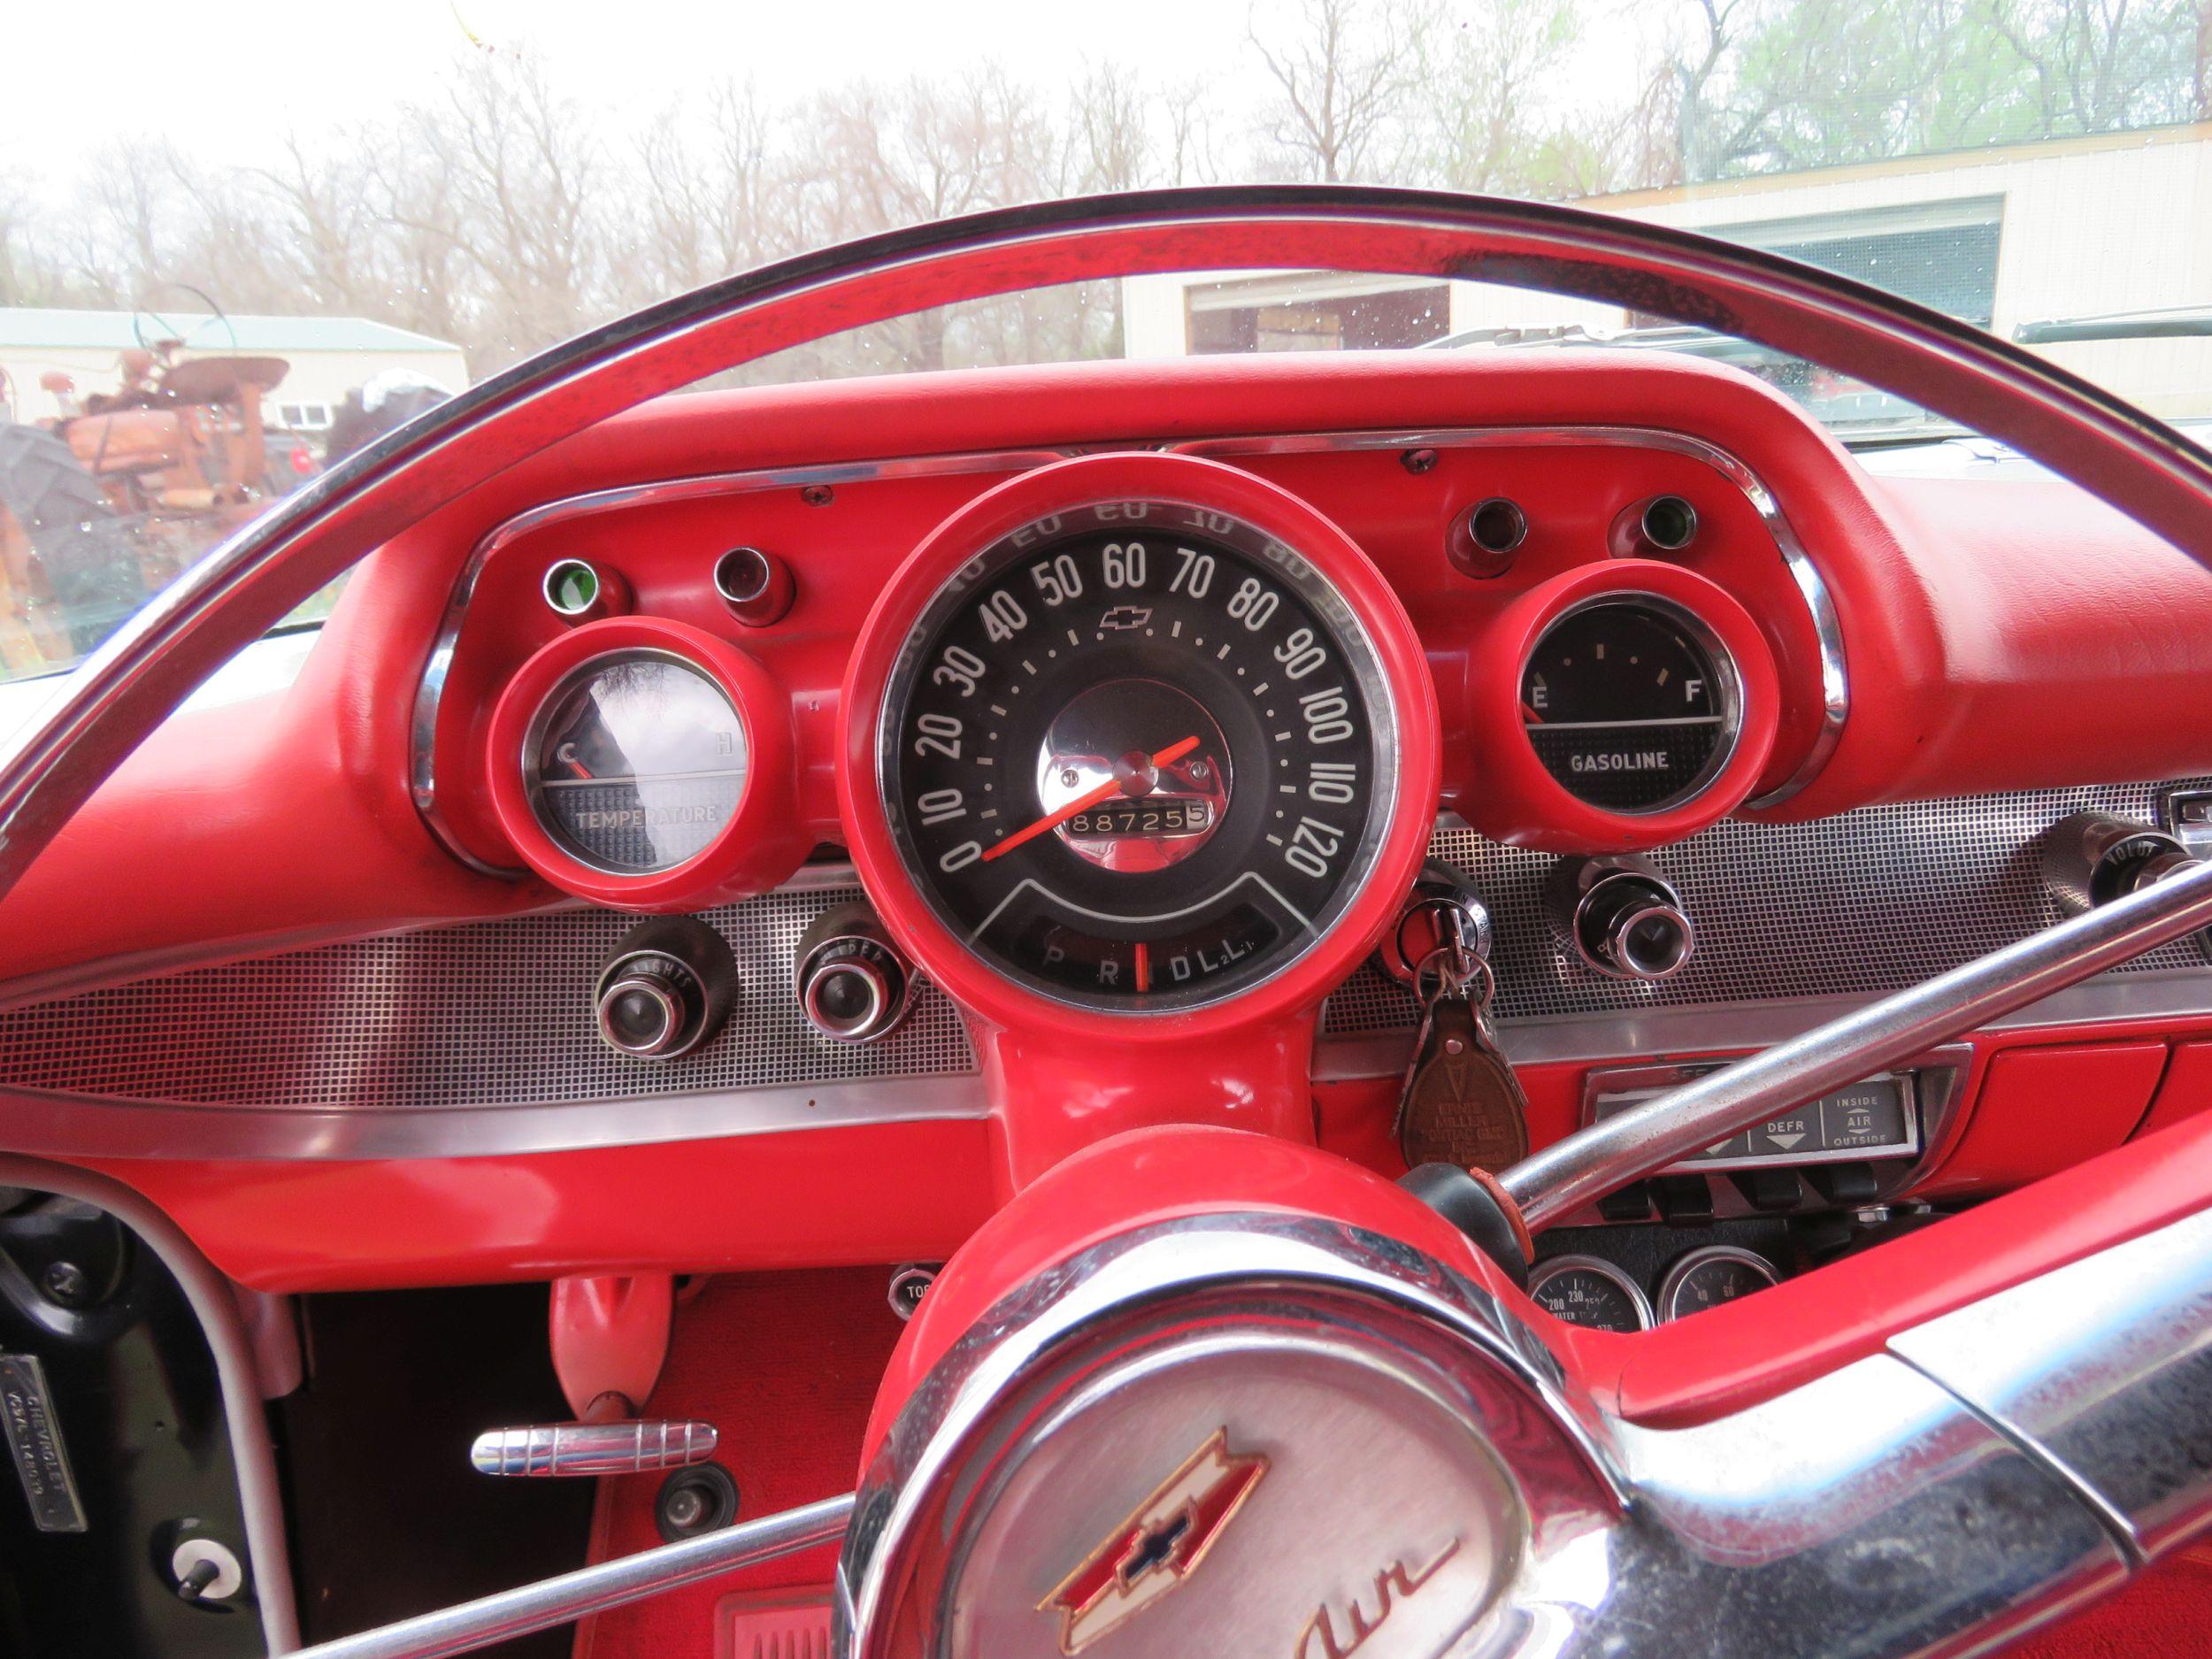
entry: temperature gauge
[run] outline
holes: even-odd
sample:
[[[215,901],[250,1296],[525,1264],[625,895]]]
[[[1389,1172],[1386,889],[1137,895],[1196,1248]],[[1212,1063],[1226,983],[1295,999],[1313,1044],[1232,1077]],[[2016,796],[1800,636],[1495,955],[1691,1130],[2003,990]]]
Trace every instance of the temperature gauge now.
[[[1585,1256],[1562,1256],[1540,1263],[1532,1273],[1529,1294],[1538,1305],[1567,1323],[1587,1328],[1626,1333],[1648,1329],[1653,1322],[1652,1308],[1641,1287],[1621,1269],[1600,1258]]]
[[[556,689],[539,713],[526,741],[527,788],[541,825],[564,851],[595,870],[627,874],[667,871],[698,855],[720,834],[742,800],[749,757],[745,729],[725,691],[696,666],[670,653],[626,649],[588,662]]]

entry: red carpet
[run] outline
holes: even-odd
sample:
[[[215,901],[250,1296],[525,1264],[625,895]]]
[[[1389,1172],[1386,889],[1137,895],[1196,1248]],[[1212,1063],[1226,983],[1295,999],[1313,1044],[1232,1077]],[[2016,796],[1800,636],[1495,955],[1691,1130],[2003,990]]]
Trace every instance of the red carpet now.
[[[860,1442],[877,1384],[902,1327],[887,1302],[889,1267],[720,1278],[677,1310],[669,1358],[646,1416],[708,1420],[719,1429],[718,1461],[738,1484],[741,1521],[850,1491],[856,1482]],[[734,1592],[827,1586],[837,1552],[826,1547],[605,1612],[580,1627],[576,1659],[708,1659],[714,1651],[714,1609]],[[664,1475],[603,1480],[595,1518],[592,1560],[598,1561],[657,1546],[652,1506]]]
[[[2161,1563],[2122,1592],[2050,1632],[2032,1639],[2008,1651],[2012,1659],[2160,1659],[2212,1652],[2212,1553],[2200,1547]]]
[[[879,1378],[902,1327],[886,1302],[888,1267],[716,1279],[677,1311],[670,1356],[647,1415],[707,1420],[721,1431],[718,1459],[737,1481],[742,1518],[751,1518],[853,1489],[864,1427]],[[2106,1603],[2010,1651],[2027,1659],[2160,1659],[2212,1652],[2212,1547],[2174,1556]],[[576,1659],[717,1659],[717,1608],[735,1593],[747,1593],[763,1615],[771,1610],[757,1592],[826,1587],[833,1575],[836,1552],[827,1547],[604,1613],[580,1627]],[[651,1508],[664,1477],[624,1477],[602,1483],[595,1518],[592,1560],[628,1554],[658,1544]]]

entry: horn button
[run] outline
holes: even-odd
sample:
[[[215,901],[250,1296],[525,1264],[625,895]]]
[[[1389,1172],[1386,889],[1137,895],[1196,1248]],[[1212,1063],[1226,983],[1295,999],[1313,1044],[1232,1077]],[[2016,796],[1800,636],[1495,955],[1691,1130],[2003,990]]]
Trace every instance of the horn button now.
[[[1502,1593],[1523,1566],[1532,1534],[1563,1507],[1594,1520],[1614,1510],[1609,1488],[1509,1336],[1486,1337],[1482,1292],[1415,1251],[1317,1217],[1225,1213],[1146,1225],[1072,1256],[1010,1293],[950,1347],[907,1402],[868,1471],[840,1571],[840,1654],[964,1659],[1183,1655],[1321,1659],[1427,1659],[1511,1612]]]

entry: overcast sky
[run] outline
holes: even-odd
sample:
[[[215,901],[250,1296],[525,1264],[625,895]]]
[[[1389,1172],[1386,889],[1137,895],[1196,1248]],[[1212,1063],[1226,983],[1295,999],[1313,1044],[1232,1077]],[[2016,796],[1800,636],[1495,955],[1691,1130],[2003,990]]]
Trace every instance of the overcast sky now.
[[[1087,6],[1029,0],[222,0],[208,8],[165,0],[0,0],[10,75],[0,109],[0,161],[51,184],[73,174],[86,157],[119,134],[162,133],[197,158],[250,161],[264,141],[288,129],[345,124],[426,94],[456,58],[480,48],[537,50],[564,88],[612,105],[650,113],[675,89],[751,73],[773,98],[794,97],[848,79],[956,78],[987,53],[1023,80],[1043,86],[1071,82],[1086,59],[1111,57],[1174,85],[1224,65],[1217,95],[1229,107],[1246,108],[1262,93],[1240,50],[1248,11],[1242,0],[1118,0]]]

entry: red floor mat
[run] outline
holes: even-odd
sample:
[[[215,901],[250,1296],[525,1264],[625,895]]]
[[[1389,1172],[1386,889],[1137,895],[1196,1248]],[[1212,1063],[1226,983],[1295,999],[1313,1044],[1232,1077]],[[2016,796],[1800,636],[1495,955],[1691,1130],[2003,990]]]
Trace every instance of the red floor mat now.
[[[860,1445],[875,1389],[902,1327],[887,1302],[889,1267],[720,1278],[677,1310],[668,1361],[646,1416],[708,1420],[719,1429],[718,1461],[737,1483],[742,1520],[853,1490]],[[710,1659],[716,1650],[717,1607],[737,1592],[821,1587],[832,1579],[837,1552],[828,1546],[603,1613],[579,1628],[576,1659]],[[591,1556],[596,1562],[658,1545],[651,1509],[664,1476],[621,1477],[600,1483]]]
[[[2212,1649],[2212,1554],[2193,1549],[2158,1564],[2123,1591],[2063,1625],[2008,1650],[2009,1659],[2167,1659],[2172,1655],[2198,1655]]]

